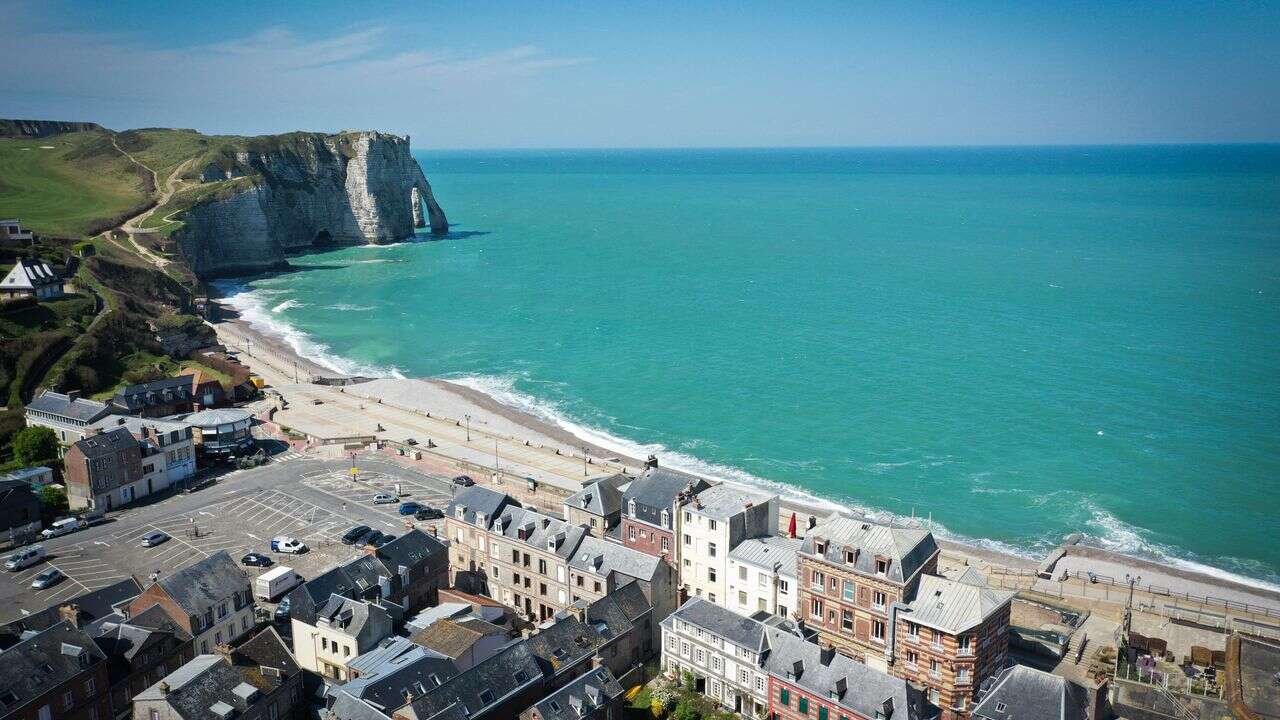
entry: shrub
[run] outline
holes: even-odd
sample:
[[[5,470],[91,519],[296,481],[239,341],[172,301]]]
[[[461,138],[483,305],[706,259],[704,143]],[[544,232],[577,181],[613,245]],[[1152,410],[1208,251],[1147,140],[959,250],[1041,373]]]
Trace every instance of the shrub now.
[[[40,500],[42,505],[41,514],[47,521],[69,513],[69,505],[67,497],[63,489],[52,485],[47,485],[40,490]]]
[[[37,465],[44,462],[57,459],[59,446],[57,437],[53,430],[45,427],[26,427],[16,433],[13,440],[13,449],[15,459],[27,466]]]

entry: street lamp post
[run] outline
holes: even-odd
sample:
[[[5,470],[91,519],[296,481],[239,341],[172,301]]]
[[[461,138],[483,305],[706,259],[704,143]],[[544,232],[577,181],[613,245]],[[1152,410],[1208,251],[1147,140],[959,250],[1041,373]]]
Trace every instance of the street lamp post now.
[[[466,441],[470,442],[471,439],[470,434],[470,421],[471,417],[470,413],[465,415],[466,427]]]
[[[589,475],[588,466],[588,458],[587,449],[584,445],[582,448],[583,456],[583,467],[584,477],[587,477]]]

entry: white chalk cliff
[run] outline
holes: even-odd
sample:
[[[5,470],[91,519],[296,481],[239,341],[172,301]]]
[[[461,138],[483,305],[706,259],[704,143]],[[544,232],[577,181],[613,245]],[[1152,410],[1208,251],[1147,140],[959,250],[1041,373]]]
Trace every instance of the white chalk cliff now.
[[[194,272],[203,278],[245,273],[286,266],[286,254],[328,245],[383,244],[401,241],[413,236],[416,228],[430,226],[431,234],[442,235],[448,232],[448,222],[432,193],[431,187],[409,150],[409,138],[382,133],[361,131],[332,134],[299,133],[245,139],[244,148],[203,160],[196,176],[208,185],[181,218],[185,225],[174,234],[181,252]]]

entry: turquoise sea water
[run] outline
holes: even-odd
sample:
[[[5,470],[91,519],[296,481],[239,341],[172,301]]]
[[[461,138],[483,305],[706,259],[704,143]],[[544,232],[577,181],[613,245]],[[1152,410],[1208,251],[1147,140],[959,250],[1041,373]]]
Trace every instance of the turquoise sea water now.
[[[655,446],[670,464],[778,484],[876,511],[933,516],[935,530],[1040,553],[1071,532],[1085,532],[1106,547],[1280,580],[1280,146],[822,150],[430,152],[418,156],[456,230],[448,240],[339,250],[294,259],[306,271],[244,281],[236,301],[251,320],[285,333],[298,348],[337,367],[454,377],[626,447]]]

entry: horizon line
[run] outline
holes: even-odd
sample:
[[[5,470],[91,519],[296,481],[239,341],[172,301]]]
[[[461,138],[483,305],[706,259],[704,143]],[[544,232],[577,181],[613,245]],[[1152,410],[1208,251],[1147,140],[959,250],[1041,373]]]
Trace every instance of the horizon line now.
[[[992,144],[951,144],[813,145],[742,145],[604,146],[587,145],[583,146],[414,146],[413,151],[453,151],[457,152],[500,151],[528,152],[541,151],[660,151],[721,150],[962,150],[966,149],[1103,148],[1226,147],[1259,147],[1280,146],[1280,139],[1260,141],[1115,142],[1081,143],[1014,143]]]

